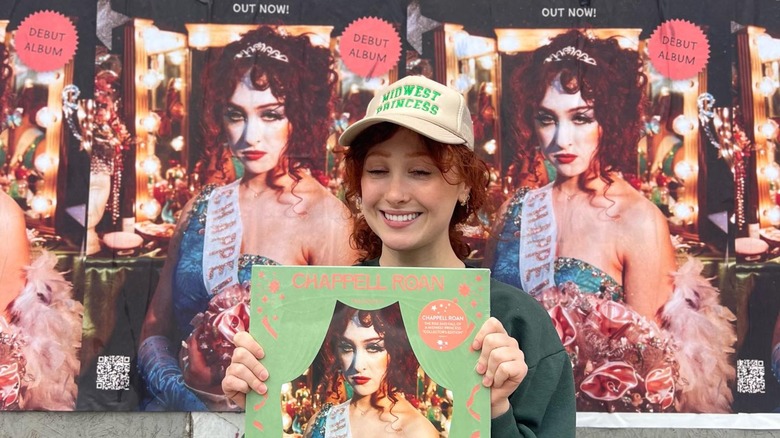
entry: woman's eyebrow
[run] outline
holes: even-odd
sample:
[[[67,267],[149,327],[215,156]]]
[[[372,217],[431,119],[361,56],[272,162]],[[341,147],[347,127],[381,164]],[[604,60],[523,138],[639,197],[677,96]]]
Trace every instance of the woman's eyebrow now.
[[[387,158],[391,155],[390,154],[389,152],[377,150],[372,150],[374,151],[369,151],[366,156],[366,158],[373,157],[371,156],[376,156],[380,157]]]
[[[260,105],[248,108],[256,110],[270,108],[274,110],[284,107],[284,102],[279,101],[269,103]],[[245,107],[231,101],[227,101],[227,106],[239,109],[244,109]]]
[[[583,105],[566,110],[567,113],[571,113],[582,112],[594,109],[593,105],[589,105],[585,104],[587,105]],[[556,112],[551,109],[550,109],[541,105],[540,105],[537,111],[541,111],[550,113],[554,113]]]

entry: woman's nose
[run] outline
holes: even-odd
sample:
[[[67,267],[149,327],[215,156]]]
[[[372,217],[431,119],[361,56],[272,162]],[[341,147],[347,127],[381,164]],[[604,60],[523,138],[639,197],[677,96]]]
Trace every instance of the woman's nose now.
[[[560,122],[557,128],[556,135],[556,143],[560,148],[564,149],[569,148],[573,144],[574,140],[574,127],[572,124],[564,122]]]
[[[243,138],[247,146],[254,146],[259,144],[264,134],[264,124],[258,119],[254,117],[249,117],[246,122],[245,128],[243,134]]]
[[[354,352],[353,363],[353,367],[355,371],[364,369],[364,355],[358,352]]]
[[[387,192],[385,196],[387,201],[393,204],[400,204],[408,201],[408,193],[406,185],[404,179],[399,175],[393,175],[390,179]]]

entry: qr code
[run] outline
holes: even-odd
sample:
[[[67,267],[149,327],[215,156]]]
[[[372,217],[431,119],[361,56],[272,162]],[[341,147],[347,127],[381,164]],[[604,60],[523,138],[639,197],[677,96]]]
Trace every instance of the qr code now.
[[[96,389],[101,390],[130,390],[130,356],[110,355],[108,356],[98,356]]]
[[[765,393],[766,387],[764,362],[761,360],[737,360],[737,391],[740,393],[749,393],[753,394],[758,393]]]

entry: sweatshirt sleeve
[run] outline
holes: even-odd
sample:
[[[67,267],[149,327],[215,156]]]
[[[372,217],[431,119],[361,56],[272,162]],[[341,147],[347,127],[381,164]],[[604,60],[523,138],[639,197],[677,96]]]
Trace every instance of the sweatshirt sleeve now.
[[[510,398],[511,410],[491,421],[491,436],[495,438],[536,437],[575,437],[576,413],[573,378],[569,359],[565,351],[560,351],[544,359],[529,371],[521,387]]]
[[[576,422],[576,406],[573,375],[569,356],[564,349],[547,313],[535,300],[523,292],[509,286],[494,281],[491,286],[492,303],[494,314],[504,325],[510,335],[516,338],[529,368],[526,376],[518,388],[509,398],[512,409],[491,421],[491,436],[495,438],[536,437],[546,437],[563,438],[575,436]]]

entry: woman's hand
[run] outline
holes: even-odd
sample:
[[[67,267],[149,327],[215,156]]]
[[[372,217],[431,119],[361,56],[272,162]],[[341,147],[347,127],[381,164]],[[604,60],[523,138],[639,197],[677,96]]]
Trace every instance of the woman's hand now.
[[[491,389],[491,418],[495,418],[507,412],[511,407],[508,397],[516,390],[527,374],[528,368],[524,360],[524,355],[518,345],[517,340],[508,335],[501,322],[494,317],[490,317],[483,325],[477,334],[472,344],[472,349],[481,351],[476,367],[476,372],[483,376],[483,385]]]
[[[222,389],[226,396],[241,407],[245,409],[246,395],[251,389],[262,395],[267,392],[267,387],[264,382],[268,379],[268,370],[259,362],[264,356],[263,349],[252,337],[248,332],[240,331],[234,336],[233,341],[236,346],[231,359],[231,363],[226,370],[226,374],[222,382]]]
[[[221,383],[218,376],[209,365],[204,353],[198,347],[198,334],[203,331],[202,327],[197,327],[186,341],[187,348],[182,348],[180,352],[180,364],[184,363],[182,355],[187,355],[187,360],[182,367],[183,377],[186,384],[190,387],[205,392],[219,394]]]

